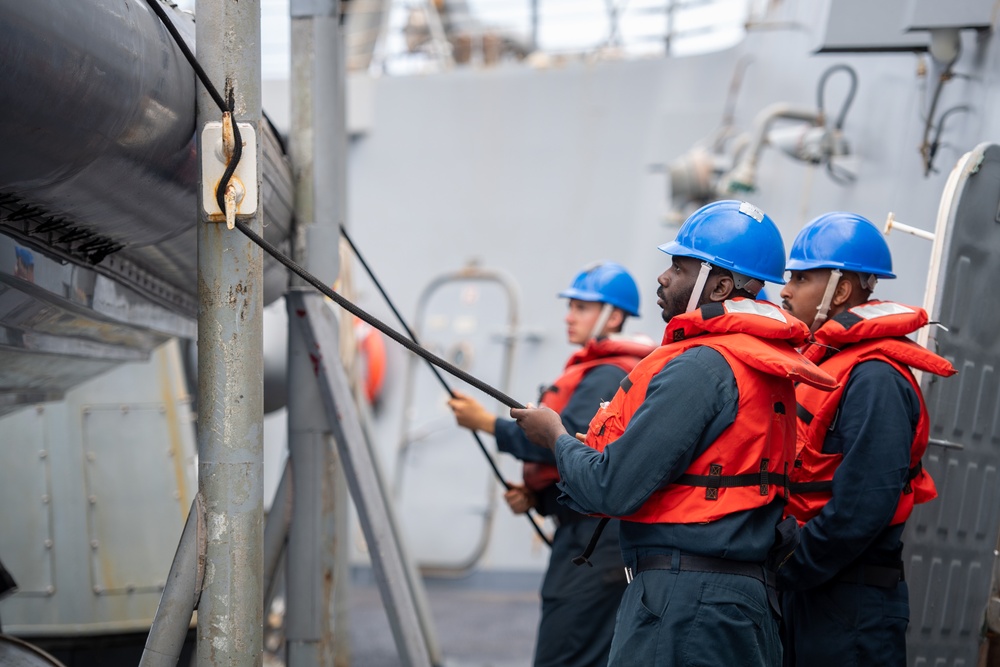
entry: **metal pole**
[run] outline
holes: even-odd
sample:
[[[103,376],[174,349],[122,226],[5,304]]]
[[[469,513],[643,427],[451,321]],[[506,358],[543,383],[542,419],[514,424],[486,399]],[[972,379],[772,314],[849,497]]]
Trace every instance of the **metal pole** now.
[[[665,22],[664,44],[665,56],[670,57],[671,55],[674,26],[674,21],[675,5],[674,0],[666,0],[665,13]]]
[[[197,608],[204,565],[200,561],[204,551],[204,539],[205,535],[201,497],[197,495],[189,512],[145,646],[139,665],[141,667],[175,667],[182,651],[190,626],[193,612]]]
[[[264,609],[268,609],[273,599],[276,576],[281,558],[285,550],[289,531],[291,515],[291,463],[286,460],[282,475],[265,522],[263,534],[263,577]]]
[[[540,0],[530,0],[530,25],[531,43],[532,51],[539,51],[539,4]]]
[[[262,253],[246,236],[208,219],[199,194],[198,257],[198,386],[199,489],[205,504],[207,534],[205,575],[198,616],[198,667],[262,665],[263,594],[262,589],[263,476],[262,427],[263,402],[262,291]],[[261,131],[260,0],[197,0],[197,58],[224,98],[233,100],[234,121],[252,124],[259,138]],[[197,88],[199,154],[208,160],[216,147],[201,146],[201,130],[207,122],[222,120],[220,111],[203,87]],[[245,153],[243,160],[255,159],[256,173],[245,175],[260,184],[260,141],[254,155]],[[254,232],[263,232],[259,213],[241,218]]]
[[[334,594],[346,594],[346,582],[336,569],[337,543],[346,537],[346,521],[336,520],[335,468],[329,423],[316,381],[313,358],[302,336],[290,329],[288,340],[288,441],[292,480],[292,514],[286,556],[287,607],[285,626],[288,667],[313,667],[335,663],[334,618]],[[299,263],[331,286],[339,273],[339,226],[345,219],[346,171],[343,68],[344,60],[339,22],[339,0],[291,0],[292,122],[290,149],[295,179],[296,230],[294,236],[294,256]],[[292,277],[292,290],[314,291],[300,279]],[[298,316],[290,310],[288,318],[290,324]],[[288,308],[293,309],[294,300],[288,299]]]

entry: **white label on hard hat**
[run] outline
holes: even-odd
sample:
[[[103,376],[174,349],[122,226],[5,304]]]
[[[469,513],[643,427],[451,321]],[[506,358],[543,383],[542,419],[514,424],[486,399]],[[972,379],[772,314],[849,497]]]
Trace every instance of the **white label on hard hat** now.
[[[779,308],[771,304],[750,299],[741,299],[739,300],[728,300],[723,303],[728,314],[731,313],[754,314],[770,318],[783,323],[788,323],[783,311]]]
[[[912,308],[896,303],[890,302],[874,303],[866,304],[850,309],[851,312],[864,319],[869,320],[885,316],[904,314],[911,314],[915,312]]]
[[[764,215],[762,211],[752,204],[748,202],[741,202],[739,209],[739,212],[743,213],[753,218],[758,222],[762,222]]]

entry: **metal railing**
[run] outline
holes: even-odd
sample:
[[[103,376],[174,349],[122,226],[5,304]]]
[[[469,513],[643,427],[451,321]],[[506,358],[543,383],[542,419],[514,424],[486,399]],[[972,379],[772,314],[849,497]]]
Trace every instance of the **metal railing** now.
[[[527,60],[537,65],[556,59],[661,57],[716,50],[740,41],[755,4],[752,0],[519,0],[351,0],[345,4],[348,65],[350,70],[387,74],[403,74],[445,70],[457,65],[492,65],[502,62]]]

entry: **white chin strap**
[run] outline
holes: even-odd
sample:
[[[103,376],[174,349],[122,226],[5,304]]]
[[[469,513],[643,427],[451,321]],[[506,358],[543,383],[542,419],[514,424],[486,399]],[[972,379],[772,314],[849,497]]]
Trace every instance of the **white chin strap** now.
[[[590,338],[593,339],[599,338],[603,332],[612,313],[614,308],[610,303],[604,303],[601,311],[590,334]]]
[[[828,281],[823,297],[817,309],[817,313],[814,319],[813,330],[818,329],[827,318],[834,293],[841,277],[843,275],[841,271],[837,269],[832,269]]]
[[[697,308],[701,299],[702,293],[706,284],[708,276],[713,266],[707,262],[702,262],[701,267],[694,286],[685,312],[691,312]]]

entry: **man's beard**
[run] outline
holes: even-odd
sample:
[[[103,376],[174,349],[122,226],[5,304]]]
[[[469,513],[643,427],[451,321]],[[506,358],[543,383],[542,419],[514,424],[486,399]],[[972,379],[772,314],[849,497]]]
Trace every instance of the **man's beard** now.
[[[665,305],[661,312],[661,316],[664,322],[668,323],[674,316],[682,314],[686,311],[688,303],[690,299],[690,290],[685,294],[678,294],[668,300],[661,290],[658,290],[658,295],[660,299],[664,301]]]

